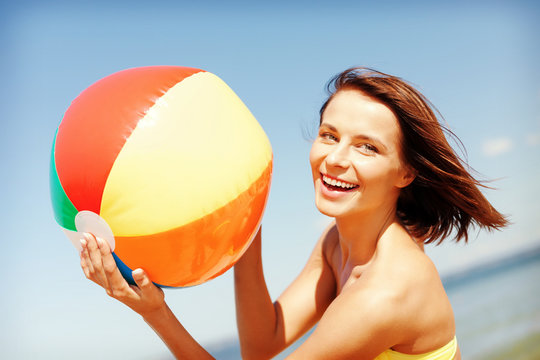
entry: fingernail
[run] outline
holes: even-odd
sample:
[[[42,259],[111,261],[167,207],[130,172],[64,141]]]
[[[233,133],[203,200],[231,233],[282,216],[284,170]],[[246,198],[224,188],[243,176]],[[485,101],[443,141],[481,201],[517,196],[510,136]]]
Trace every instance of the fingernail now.
[[[133,276],[139,278],[143,277],[144,272],[143,271],[142,269],[137,269],[132,272],[132,274]]]
[[[96,240],[98,247],[102,247],[104,244],[102,239],[98,237],[96,237]]]
[[[87,243],[86,239],[80,239],[80,243],[82,247],[86,247]]]

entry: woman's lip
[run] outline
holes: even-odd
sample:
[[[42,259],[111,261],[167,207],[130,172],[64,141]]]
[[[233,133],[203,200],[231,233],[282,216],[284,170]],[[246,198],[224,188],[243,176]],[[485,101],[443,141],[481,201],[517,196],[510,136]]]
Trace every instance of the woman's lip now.
[[[332,200],[336,200],[340,198],[345,196],[349,196],[352,192],[358,188],[358,185],[353,184],[346,182],[344,183],[354,185],[349,188],[334,186],[325,182],[324,178],[331,179],[338,181],[338,178],[332,177],[322,173],[319,179],[319,190],[322,196],[327,199]]]
[[[331,186],[339,188],[341,190],[335,190],[338,191],[346,191],[351,190],[357,187],[358,187],[358,185],[338,178],[327,174],[321,173],[320,172],[321,181],[323,184],[327,184]]]
[[[320,177],[319,182],[319,190],[323,198],[325,198],[329,200],[336,200],[341,198],[347,196],[352,193],[352,191],[356,189],[357,188],[347,189],[349,190],[343,189],[337,189],[334,187],[329,187]]]

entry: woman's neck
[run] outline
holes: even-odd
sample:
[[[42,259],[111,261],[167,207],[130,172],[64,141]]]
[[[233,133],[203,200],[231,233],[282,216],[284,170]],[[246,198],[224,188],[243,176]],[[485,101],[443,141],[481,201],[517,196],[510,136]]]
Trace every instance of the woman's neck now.
[[[343,266],[347,266],[365,265],[373,258],[376,252],[379,239],[388,227],[392,224],[397,222],[395,206],[380,209],[373,211],[348,217],[336,218],[336,224],[339,234],[339,242],[341,249]]]

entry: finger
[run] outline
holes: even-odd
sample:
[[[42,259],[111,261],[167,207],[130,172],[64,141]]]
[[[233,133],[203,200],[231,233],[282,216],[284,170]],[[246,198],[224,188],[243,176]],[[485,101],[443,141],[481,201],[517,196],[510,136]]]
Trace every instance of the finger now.
[[[131,289],[119,270],[110,249],[108,242],[100,238],[96,238],[97,242],[101,255],[104,272],[107,279],[109,285],[108,290],[109,295],[117,298],[124,297],[130,295]]]
[[[85,232],[85,238],[87,242],[87,246],[86,247],[88,251],[90,261],[93,267],[94,271],[94,275],[95,281],[99,283],[102,286],[107,289],[108,287],[107,279],[103,267],[102,259],[100,251],[98,247],[97,241],[95,237],[91,234]]]
[[[156,295],[156,290],[158,293],[160,289],[155,286],[146,273],[143,269],[137,269],[132,272],[133,278],[135,282],[140,290],[142,296],[152,296]]]
[[[81,252],[80,259],[80,264],[84,274],[86,278],[90,279],[90,274],[88,264],[87,264],[83,255],[83,252]]]
[[[81,266],[85,275],[88,279],[93,280],[94,276],[94,269],[90,260],[88,251],[87,247],[87,243],[86,239],[82,239],[80,240],[81,246],[81,251],[80,256],[81,262]]]

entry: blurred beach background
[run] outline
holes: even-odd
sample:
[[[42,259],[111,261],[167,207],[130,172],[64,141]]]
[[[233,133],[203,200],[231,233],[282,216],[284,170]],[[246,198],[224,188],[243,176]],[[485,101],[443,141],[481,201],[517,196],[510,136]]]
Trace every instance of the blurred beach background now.
[[[319,233],[331,220],[316,212],[308,159],[310,135],[316,129],[318,109],[325,98],[324,86],[331,77],[349,66],[364,65],[405,78],[422,91],[443,114],[445,123],[461,139],[467,151],[463,156],[492,189],[485,189],[486,196],[501,212],[508,214],[513,224],[499,233],[475,232],[467,245],[451,243],[426,247],[438,268],[455,311],[458,338],[464,359],[540,359],[540,58],[540,5],[534,1],[467,1],[445,2],[415,1],[297,1],[262,3],[243,1],[162,1],[158,2],[118,1],[0,1],[1,80],[0,152],[2,168],[0,179],[2,250],[0,254],[2,285],[0,300],[0,359],[172,359],[164,344],[135,313],[106,296],[105,292],[83,277],[76,251],[53,220],[48,184],[50,151],[55,131],[71,101],[88,86],[102,77],[127,68],[151,65],[179,65],[201,68],[217,74],[239,95],[266,131],[274,149],[274,173],[271,193],[263,223],[263,258],[270,295],[277,297],[302,268]],[[230,271],[217,279],[193,288],[166,290],[167,302],[188,330],[219,359],[238,359],[232,275]]]

